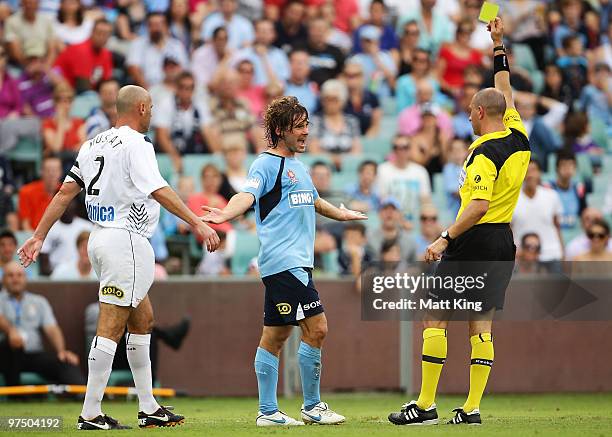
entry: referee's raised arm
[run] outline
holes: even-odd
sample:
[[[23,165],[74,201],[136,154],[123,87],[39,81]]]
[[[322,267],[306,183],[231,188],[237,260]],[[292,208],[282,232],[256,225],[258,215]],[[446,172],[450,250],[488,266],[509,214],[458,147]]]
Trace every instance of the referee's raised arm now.
[[[510,77],[509,62],[506,54],[506,50],[503,41],[503,31],[504,31],[502,19],[497,17],[489,23],[488,28],[490,30],[492,39],[494,44],[494,84],[495,88],[502,92],[505,98],[507,109],[515,109],[512,89],[510,81]]]

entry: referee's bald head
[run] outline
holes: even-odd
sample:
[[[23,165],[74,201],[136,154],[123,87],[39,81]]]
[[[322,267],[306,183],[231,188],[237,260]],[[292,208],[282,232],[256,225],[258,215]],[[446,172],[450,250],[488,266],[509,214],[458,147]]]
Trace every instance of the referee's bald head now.
[[[502,122],[506,109],[506,101],[502,92],[494,88],[486,88],[476,93],[472,99],[470,106],[470,119],[475,135],[482,135],[483,127],[493,122]]]
[[[151,112],[152,108],[150,95],[147,90],[139,86],[132,85],[128,85],[121,88],[118,93],[116,107],[117,105],[118,126],[127,125],[140,132],[144,133],[148,131],[151,117]]]

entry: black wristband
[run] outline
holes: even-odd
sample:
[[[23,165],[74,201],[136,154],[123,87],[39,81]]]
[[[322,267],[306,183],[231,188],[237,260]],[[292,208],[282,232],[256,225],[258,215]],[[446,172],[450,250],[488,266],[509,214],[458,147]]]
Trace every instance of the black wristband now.
[[[495,52],[496,51],[500,50],[505,52],[506,51],[506,47],[502,44],[502,45],[494,47],[493,51]]]
[[[494,58],[494,75],[498,73],[498,72],[505,71],[510,72],[508,59],[506,54],[499,54],[501,55],[496,55]]]

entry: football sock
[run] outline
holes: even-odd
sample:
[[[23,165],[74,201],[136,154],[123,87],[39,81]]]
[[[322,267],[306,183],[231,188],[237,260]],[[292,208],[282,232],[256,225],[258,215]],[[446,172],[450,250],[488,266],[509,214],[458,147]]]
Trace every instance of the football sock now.
[[[133,377],[139,401],[139,410],[147,414],[151,414],[157,411],[160,407],[153,395],[152,390],[152,376],[150,356],[150,334],[137,334],[127,333],[126,338],[126,343],[127,357]]]
[[[435,328],[426,328],[423,332],[422,367],[422,381],[420,394],[417,402],[417,406],[422,409],[427,409],[434,403],[437,387],[444,362],[445,362],[447,354],[447,338],[445,329]]]
[[[85,420],[90,420],[102,414],[101,407],[101,403],[104,393],[112,368],[113,359],[116,351],[117,343],[107,338],[95,336],[92,342],[90,352],[88,358],[88,376],[86,393],[82,410],[81,415]]]
[[[273,414],[278,411],[278,406],[276,393],[277,391],[278,375],[279,359],[275,355],[258,346],[255,358],[254,366],[258,384],[259,400],[259,409],[262,414],[268,415]]]
[[[491,333],[482,333],[477,335],[472,336],[470,340],[472,347],[470,371],[470,388],[468,397],[463,407],[464,412],[470,412],[478,408],[484,392],[494,359],[494,350]]]
[[[320,402],[320,384],[321,362],[321,349],[313,347],[301,341],[298,351],[298,357],[304,400],[304,406],[305,410],[310,410]]]

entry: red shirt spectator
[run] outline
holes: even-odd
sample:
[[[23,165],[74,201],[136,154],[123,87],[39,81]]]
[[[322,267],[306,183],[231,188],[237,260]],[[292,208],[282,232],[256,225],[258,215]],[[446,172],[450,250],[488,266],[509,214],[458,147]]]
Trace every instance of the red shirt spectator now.
[[[84,140],[82,133],[84,129],[85,122],[83,119],[75,118],[69,119],[69,124],[64,134],[64,138],[62,150],[78,151]],[[42,123],[42,127],[43,131],[57,132],[58,128],[57,121],[53,118],[45,118]]]
[[[345,33],[351,33],[353,29],[358,23],[355,21],[359,19],[359,7],[356,0],[334,0],[336,15],[333,26]]]
[[[446,67],[443,73],[442,78],[445,83],[451,87],[460,89],[464,83],[464,70],[471,65],[480,66],[482,62],[482,56],[481,52],[475,49],[472,49],[467,57],[460,57],[451,51],[447,46],[443,46],[440,51],[439,57],[446,61]]]
[[[61,182],[62,170],[61,160],[56,157],[48,157],[43,160],[41,171],[41,179],[30,183],[23,186],[19,193],[19,204],[18,215],[23,229],[27,231],[32,231],[37,227],[48,205],[59,188]]]
[[[111,78],[113,65],[111,52],[105,46],[112,32],[112,25],[105,20],[97,20],[90,39],[82,43],[69,46],[61,52],[56,61],[55,66],[61,73],[71,86],[79,91],[90,89],[95,89],[96,85],[102,80]]]

